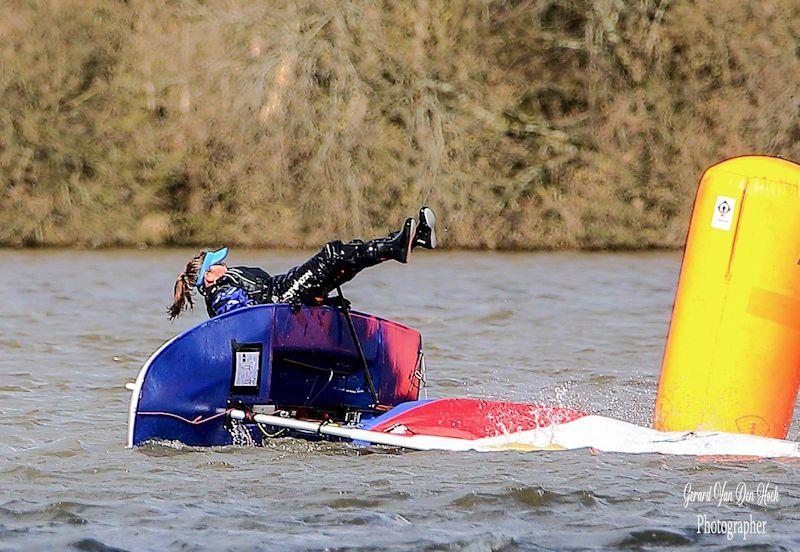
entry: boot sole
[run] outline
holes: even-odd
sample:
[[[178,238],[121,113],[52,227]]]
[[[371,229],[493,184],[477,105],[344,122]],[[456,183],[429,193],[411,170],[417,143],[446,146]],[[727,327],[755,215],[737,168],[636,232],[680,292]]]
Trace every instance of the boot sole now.
[[[406,222],[404,229],[405,234],[407,230],[407,240],[405,244],[404,255],[402,259],[397,259],[402,263],[407,263],[411,253],[412,247],[416,237],[417,222],[413,218],[409,218]]]
[[[424,207],[420,209],[419,219],[420,217],[420,226],[427,227],[430,233],[425,243],[419,243],[417,244],[429,249],[435,249],[437,245],[435,230],[435,220],[436,220],[434,212],[430,208]]]

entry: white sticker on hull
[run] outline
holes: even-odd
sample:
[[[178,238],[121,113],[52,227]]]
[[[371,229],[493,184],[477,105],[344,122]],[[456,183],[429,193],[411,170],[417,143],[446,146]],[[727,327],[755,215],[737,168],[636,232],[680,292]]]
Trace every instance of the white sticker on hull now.
[[[234,387],[257,387],[261,355],[260,351],[237,351],[235,359],[235,368]]]

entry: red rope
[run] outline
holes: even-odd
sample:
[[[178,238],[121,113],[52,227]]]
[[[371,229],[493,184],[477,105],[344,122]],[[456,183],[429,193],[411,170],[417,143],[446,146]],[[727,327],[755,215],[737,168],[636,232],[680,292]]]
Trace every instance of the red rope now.
[[[225,411],[218,413],[207,418],[204,418],[199,415],[192,420],[173,413],[156,411],[158,412],[138,412],[139,415],[164,416],[176,418],[186,423],[194,425],[202,424],[225,415],[229,413],[231,409],[226,409]]]

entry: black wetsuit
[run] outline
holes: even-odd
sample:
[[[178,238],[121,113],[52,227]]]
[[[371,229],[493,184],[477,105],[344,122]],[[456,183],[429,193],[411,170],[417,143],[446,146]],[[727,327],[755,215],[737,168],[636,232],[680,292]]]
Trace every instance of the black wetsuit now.
[[[279,303],[289,303],[296,307],[303,305],[320,305],[332,290],[350,280],[360,271],[388,259],[381,249],[382,240],[363,241],[355,240],[350,242],[330,241],[316,254],[304,263],[289,270],[284,274],[272,276],[262,269],[241,266],[229,267],[226,273],[212,286],[203,290],[208,313],[211,317],[242,307],[256,304]]]

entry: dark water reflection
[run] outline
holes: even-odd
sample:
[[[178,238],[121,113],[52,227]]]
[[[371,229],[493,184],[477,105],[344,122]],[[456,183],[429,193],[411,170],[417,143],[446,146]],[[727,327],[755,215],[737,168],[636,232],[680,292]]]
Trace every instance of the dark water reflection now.
[[[172,325],[163,316],[174,278],[189,251],[5,251],[1,251],[3,315],[0,319],[0,474],[0,549],[158,550],[347,549],[396,548],[498,550],[729,546],[768,543],[790,549],[799,548],[800,490],[797,465],[783,462],[713,462],[689,458],[572,452],[463,454],[434,452],[358,451],[347,445],[278,440],[263,449],[232,448],[200,450],[160,445],[131,451],[124,448],[128,398],[122,384],[133,379],[142,363],[165,339],[204,318],[200,311]],[[414,326],[424,333],[431,396],[473,396],[564,404],[642,424],[649,423],[680,254],[550,254],[438,253],[417,256],[411,265],[390,264],[371,270],[345,290],[358,308]],[[781,499],[767,506],[702,504],[683,507],[683,489],[688,482],[696,488],[723,481],[777,484]],[[747,538],[696,534],[697,514],[719,519],[766,520],[766,534]],[[231,261],[280,271],[303,259],[301,254],[234,250]]]

